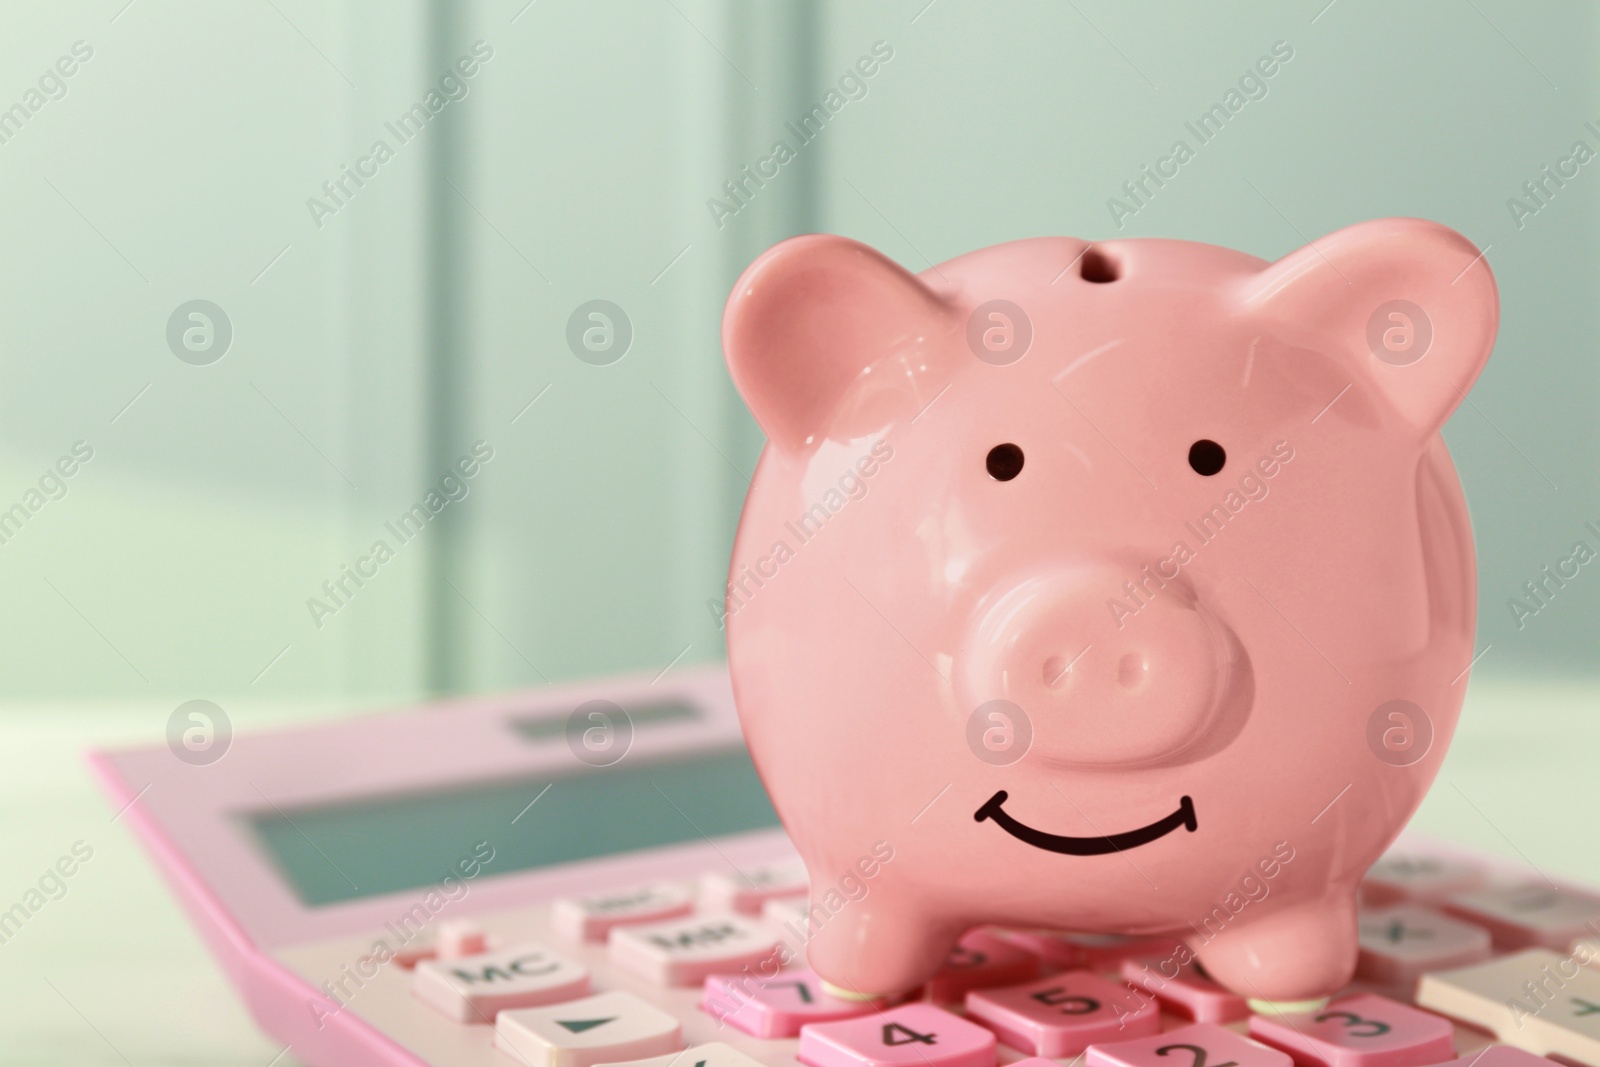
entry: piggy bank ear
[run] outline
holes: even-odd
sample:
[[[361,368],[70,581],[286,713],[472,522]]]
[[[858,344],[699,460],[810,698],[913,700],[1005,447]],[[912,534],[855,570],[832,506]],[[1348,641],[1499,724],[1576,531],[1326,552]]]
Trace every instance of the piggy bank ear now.
[[[930,342],[947,328],[948,307],[913,275],[868,246],[836,235],[809,235],[786,240],[764,253],[743,273],[728,300],[723,319],[723,347],[733,381],[770,440],[782,448],[799,449],[834,425],[852,387],[867,380],[869,396],[853,396],[856,430],[878,429],[898,408],[912,405],[926,376]],[[887,366],[871,381],[874,366],[899,361],[908,374]]]
[[[1245,302],[1270,323],[1274,332],[1310,349],[1334,350],[1385,395],[1396,410],[1424,436],[1436,432],[1463,399],[1491,352],[1498,323],[1498,290],[1486,260],[1469,240],[1445,226],[1419,219],[1386,219],[1362,223],[1336,232],[1281,259],[1253,279]]]

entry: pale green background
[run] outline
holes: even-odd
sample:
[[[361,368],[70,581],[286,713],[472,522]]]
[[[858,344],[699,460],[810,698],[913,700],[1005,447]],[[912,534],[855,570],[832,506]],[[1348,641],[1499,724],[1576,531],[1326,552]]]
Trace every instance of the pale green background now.
[[[0,1063],[266,1062],[277,1050],[255,1037],[75,761],[87,744],[160,740],[171,708],[196,696],[218,701],[242,728],[419,697],[716,659],[722,642],[710,613],[760,436],[726,379],[717,342],[721,303],[735,276],[763,247],[797,232],[832,230],[870,242],[913,269],[1000,240],[1043,234],[1116,235],[1105,201],[1280,39],[1295,58],[1120,234],[1204,239],[1272,258],[1352,221],[1396,214],[1435,217],[1487,247],[1504,299],[1500,344],[1470,403],[1446,429],[1472,508],[1481,559],[1480,660],[1460,738],[1420,824],[1501,853],[1600,882],[1592,808],[1600,577],[1587,570],[1520,631],[1504,602],[1600,520],[1595,353],[1600,161],[1518,229],[1505,202],[1580,137],[1600,149],[1596,9],[1590,2],[1303,0],[1287,3],[739,3],[733,0],[447,2],[6,2],[0,5],[0,109],[81,38],[95,55],[0,153],[0,510],[19,500],[49,463],[84,438],[96,458],[0,552],[0,905],[12,901],[75,839],[93,841],[98,858],[0,957]],[[471,490],[319,630],[304,603],[481,438],[496,450]],[[496,52],[457,100],[319,230],[305,200],[480,38]],[[896,54],[802,154],[721,229],[705,204],[879,39]],[[594,297],[625,307],[636,334],[628,356],[609,368],[584,365],[565,346],[567,315]],[[221,304],[235,328],[227,357],[205,368],[179,362],[163,338],[171,310],[194,297]]]

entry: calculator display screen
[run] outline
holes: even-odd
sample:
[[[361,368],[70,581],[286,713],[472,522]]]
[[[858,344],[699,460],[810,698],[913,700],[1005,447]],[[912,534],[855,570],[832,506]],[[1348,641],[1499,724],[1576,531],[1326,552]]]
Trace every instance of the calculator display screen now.
[[[740,747],[651,762],[627,762],[550,776],[486,781],[421,792],[369,797],[310,808],[269,807],[244,814],[243,822],[302,903],[313,907],[405,890],[439,887],[453,895],[461,882],[629,851],[775,827],[779,822],[745,749]]]

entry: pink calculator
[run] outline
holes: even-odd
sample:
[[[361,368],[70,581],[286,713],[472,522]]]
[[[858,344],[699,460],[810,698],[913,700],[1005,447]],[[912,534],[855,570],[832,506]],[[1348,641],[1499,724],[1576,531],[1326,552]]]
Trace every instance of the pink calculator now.
[[[235,739],[221,760],[201,765],[177,758],[166,746],[94,754],[94,769],[149,849],[260,1026],[315,1067],[593,1067],[604,1064],[698,1067],[988,1067],[1028,1060],[1108,1067],[1548,1067],[1552,1061],[1600,1066],[1600,895],[1425,843],[1404,840],[1363,883],[1360,971],[1351,989],[1300,1014],[1259,1015],[1160,940],[986,927],[968,932],[927,986],[892,1002],[833,995],[805,963],[808,934],[872,886],[872,871],[893,854],[866,855],[850,884],[810,886],[743,747],[725,668],[711,667],[419,707]]]

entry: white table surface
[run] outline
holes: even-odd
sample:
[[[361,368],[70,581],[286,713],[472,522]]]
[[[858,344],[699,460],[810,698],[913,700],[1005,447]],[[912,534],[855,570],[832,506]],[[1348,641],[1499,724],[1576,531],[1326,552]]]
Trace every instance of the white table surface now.
[[[68,882],[68,892],[39,911],[21,932],[0,946],[0,1065],[94,1067],[192,1067],[199,1064],[267,1067],[282,1049],[257,1032],[125,827],[111,821],[112,811],[88,775],[80,754],[93,744],[158,742],[170,706],[0,710],[0,911],[10,906],[78,839],[94,847],[94,856]],[[1600,885],[1600,810],[1592,809],[1600,779],[1600,685],[1489,678],[1474,680],[1453,749],[1413,829],[1537,866],[1548,873]],[[309,711],[231,710],[239,729],[307,716]],[[284,1055],[277,1067],[295,1063]]]

